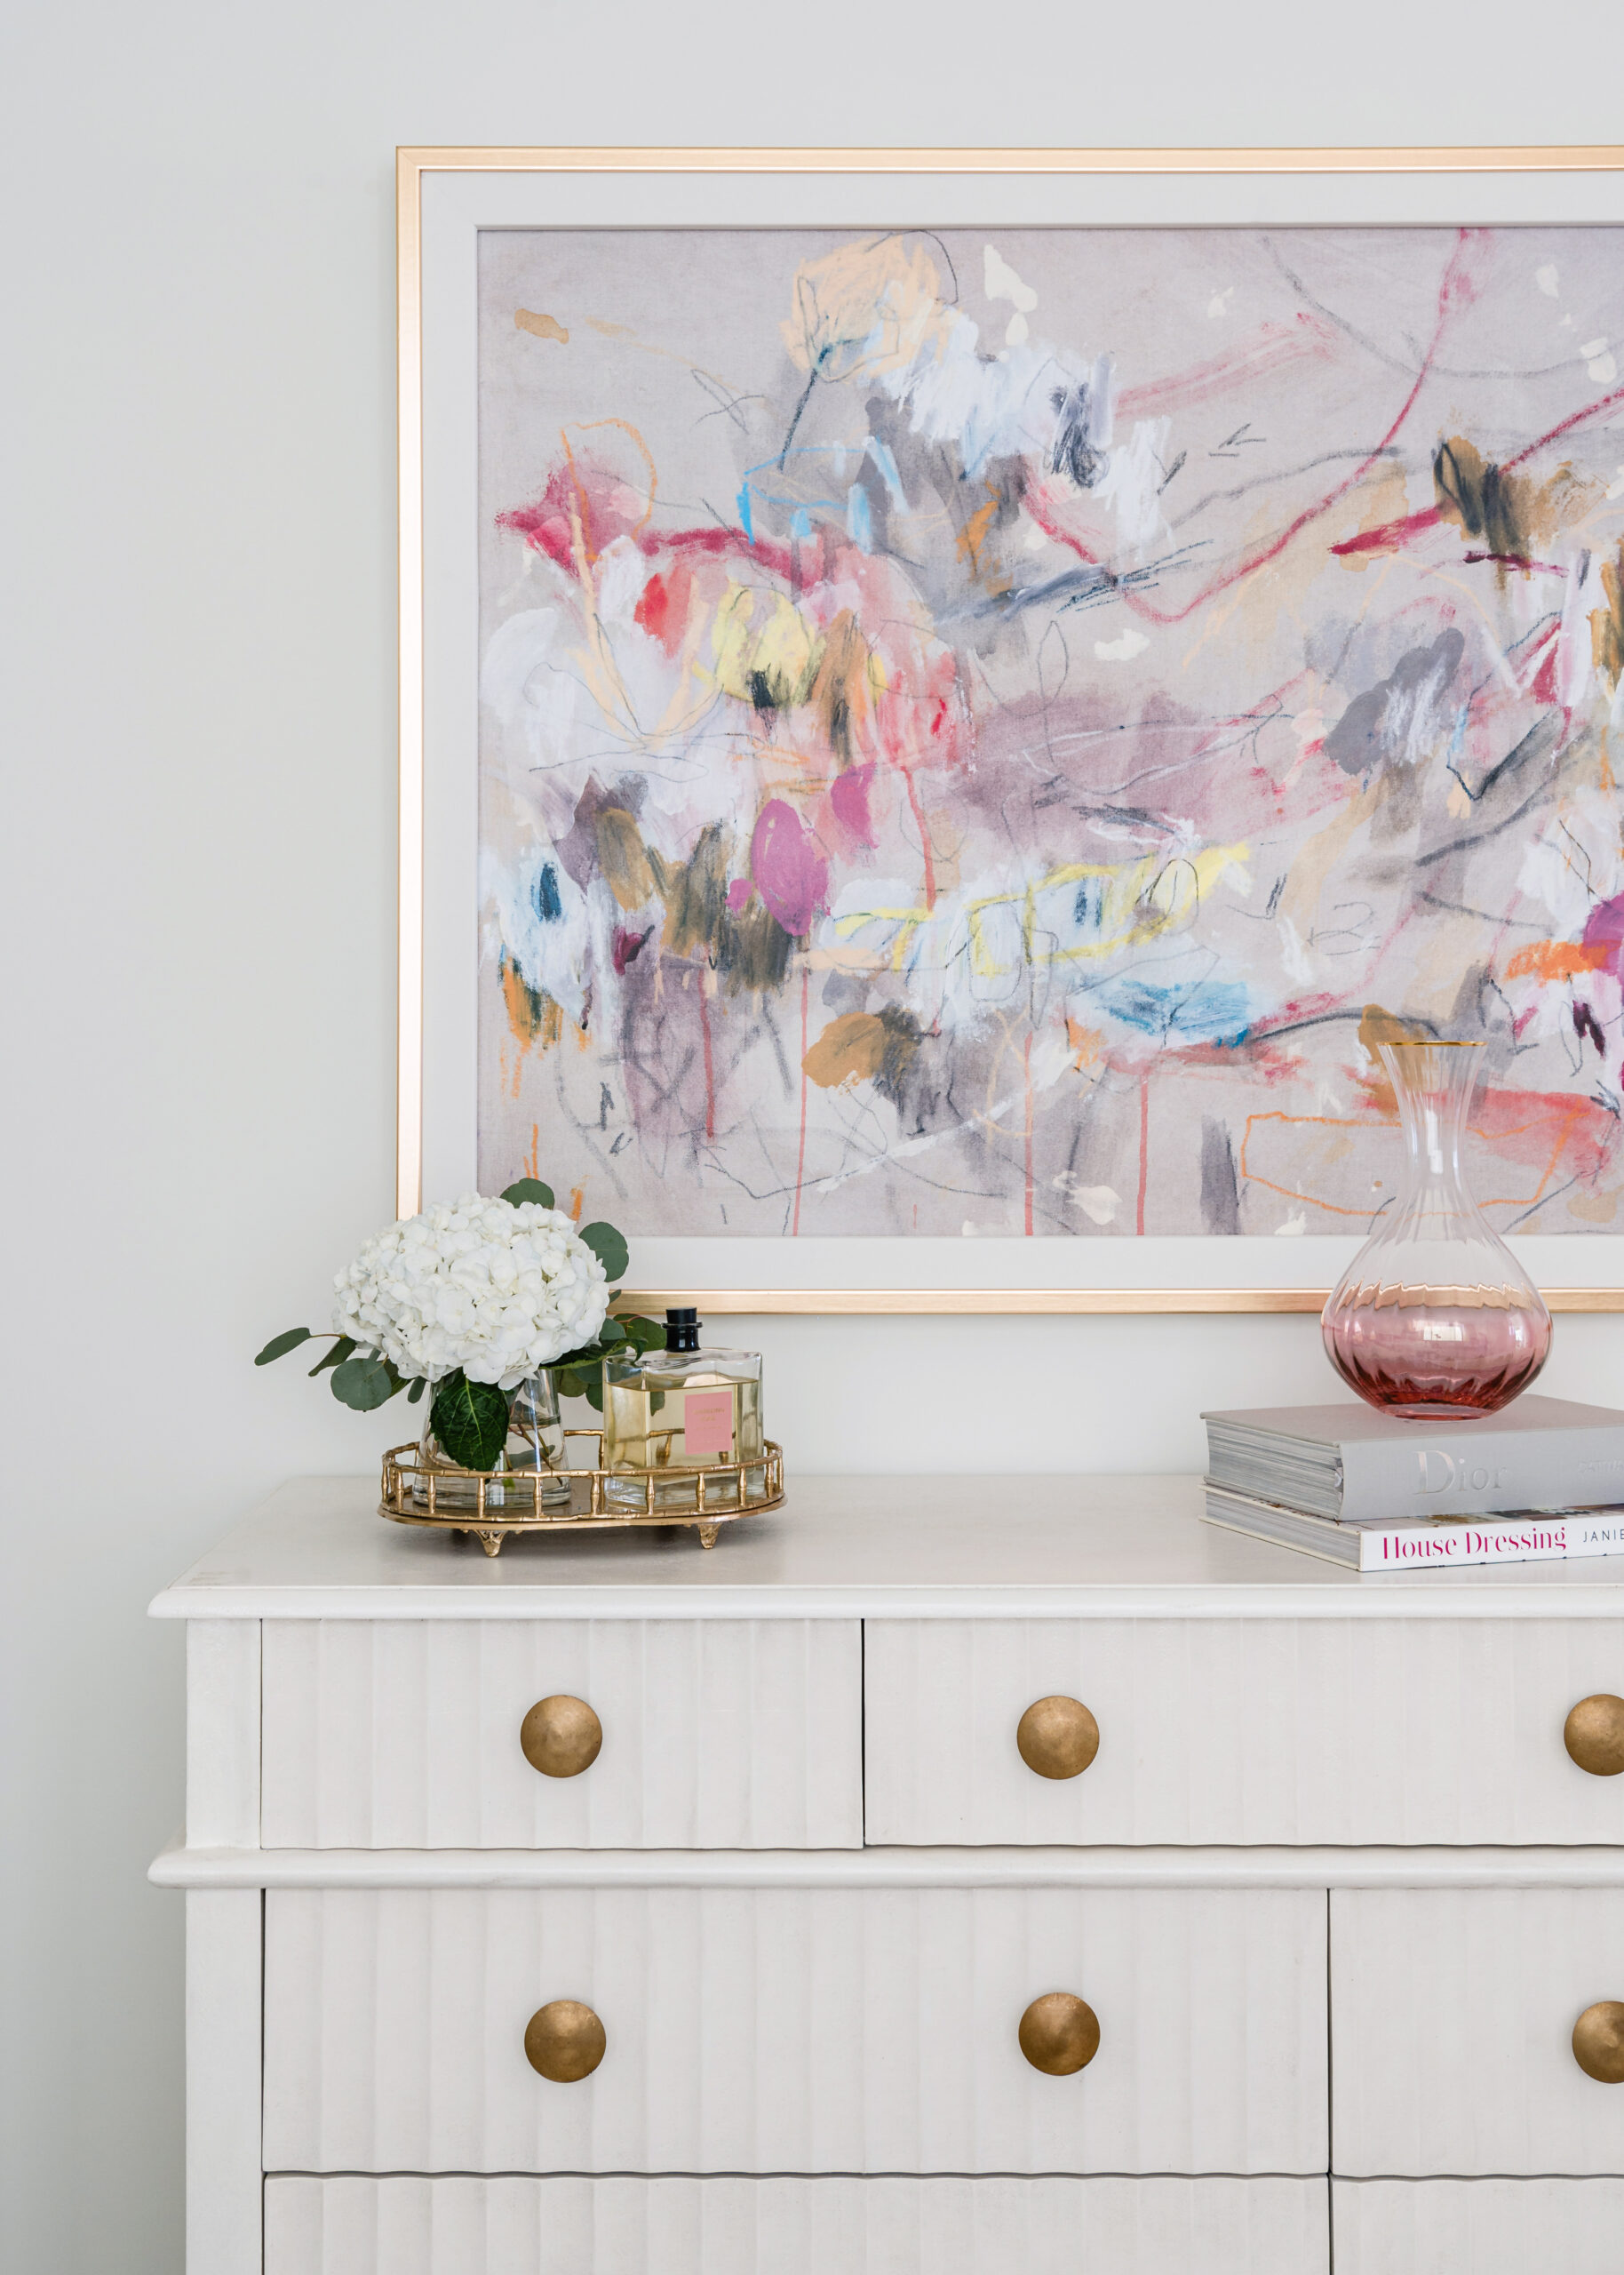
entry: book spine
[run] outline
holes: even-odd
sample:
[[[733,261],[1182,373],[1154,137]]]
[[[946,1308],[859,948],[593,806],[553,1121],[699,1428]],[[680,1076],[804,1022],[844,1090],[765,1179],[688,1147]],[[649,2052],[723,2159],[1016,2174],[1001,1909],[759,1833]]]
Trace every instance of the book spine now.
[[[1510,1522],[1367,1528],[1361,1530],[1359,1569],[1363,1571],[1411,1570],[1624,1553],[1624,1511],[1600,1516],[1522,1516]]]
[[[1444,1516],[1492,1515],[1540,1507],[1581,1507],[1624,1500],[1624,1428],[1489,1433],[1454,1425],[1400,1443],[1352,1441],[1342,1444],[1342,1521],[1400,1522]]]

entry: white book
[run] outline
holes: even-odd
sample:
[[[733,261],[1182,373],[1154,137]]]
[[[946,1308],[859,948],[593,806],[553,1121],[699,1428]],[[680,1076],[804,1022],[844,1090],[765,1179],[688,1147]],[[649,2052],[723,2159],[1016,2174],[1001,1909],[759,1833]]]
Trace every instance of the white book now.
[[[1532,1508],[1586,1508],[1624,1502],[1624,1411],[1527,1394],[1500,1412],[1467,1420],[1432,1422],[1395,1417],[1358,1402],[1206,1413],[1209,1477],[1215,1485],[1264,1501],[1330,1519],[1424,1521],[1433,1518],[1512,1513]]]
[[[1314,1515],[1224,1489],[1209,1478],[1206,1481],[1206,1521],[1368,1572],[1444,1570],[1472,1565],[1624,1555],[1624,1506],[1525,1512],[1473,1519],[1394,1523],[1379,1520],[1341,1520]]]

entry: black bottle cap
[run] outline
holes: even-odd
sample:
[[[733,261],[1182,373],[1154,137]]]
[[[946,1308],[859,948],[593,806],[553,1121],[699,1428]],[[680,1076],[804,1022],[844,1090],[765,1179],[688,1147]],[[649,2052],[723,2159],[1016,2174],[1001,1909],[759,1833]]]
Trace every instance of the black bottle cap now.
[[[665,1317],[666,1350],[673,1353],[696,1352],[699,1349],[698,1332],[700,1323],[697,1318],[697,1306],[668,1307]]]

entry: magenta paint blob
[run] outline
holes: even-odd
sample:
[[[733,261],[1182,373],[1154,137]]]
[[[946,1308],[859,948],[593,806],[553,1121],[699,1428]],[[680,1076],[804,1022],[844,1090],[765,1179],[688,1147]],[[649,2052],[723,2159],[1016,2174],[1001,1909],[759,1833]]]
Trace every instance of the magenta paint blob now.
[[[774,918],[791,937],[805,936],[815,915],[827,907],[828,864],[819,846],[792,808],[784,801],[773,800],[763,808],[752,835],[751,866],[755,885]]]
[[[874,775],[874,765],[872,762],[838,775],[831,786],[829,799],[835,818],[859,845],[872,847],[877,842],[868,802]]]

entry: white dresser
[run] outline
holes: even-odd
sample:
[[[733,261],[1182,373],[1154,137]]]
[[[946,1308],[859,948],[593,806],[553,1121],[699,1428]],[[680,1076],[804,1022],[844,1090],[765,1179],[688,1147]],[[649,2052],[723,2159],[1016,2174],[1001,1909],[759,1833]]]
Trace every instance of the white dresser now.
[[[152,1876],[187,1893],[188,2275],[1616,2275],[1624,2263],[1624,2094],[1580,2069],[1575,2018],[1624,1994],[1624,1779],[1577,1767],[1563,1739],[1575,1702],[1624,1690],[1624,1569],[1604,1562],[1365,1578],[1200,1524],[1194,1480],[824,1481],[792,1486],[783,1511],[728,1529],[712,1553],[681,1532],[512,1543],[502,1556],[381,1522],[364,1481],[289,1486],[155,1601],[155,1616],[188,1622],[187,1825]]]

